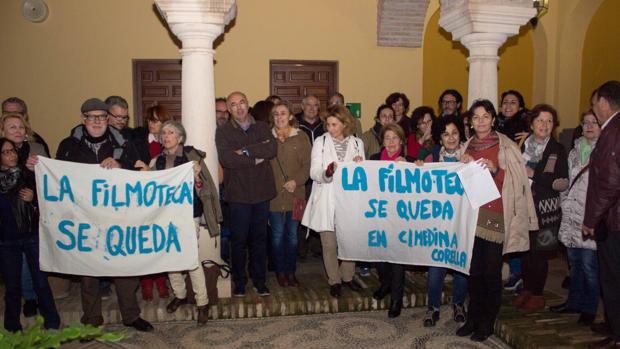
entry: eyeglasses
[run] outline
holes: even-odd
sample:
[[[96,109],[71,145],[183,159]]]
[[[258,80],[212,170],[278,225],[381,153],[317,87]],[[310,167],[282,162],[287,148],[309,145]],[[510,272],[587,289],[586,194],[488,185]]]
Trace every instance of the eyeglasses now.
[[[17,151],[14,149],[6,149],[1,151],[1,154],[5,156],[12,155],[17,155]]]
[[[581,123],[582,127],[590,126],[594,127],[595,126],[601,126],[597,123],[599,122],[587,121],[585,121]]]
[[[89,121],[93,121],[95,120],[102,121],[106,121],[108,118],[108,114],[95,115],[83,114],[83,117]]]
[[[444,100],[440,103],[442,103],[442,105],[446,105],[453,106],[457,104],[458,103],[454,100]]]
[[[114,117],[114,118],[119,119],[124,121],[128,121],[129,120],[129,116],[127,115],[117,115],[110,113],[108,114]]]

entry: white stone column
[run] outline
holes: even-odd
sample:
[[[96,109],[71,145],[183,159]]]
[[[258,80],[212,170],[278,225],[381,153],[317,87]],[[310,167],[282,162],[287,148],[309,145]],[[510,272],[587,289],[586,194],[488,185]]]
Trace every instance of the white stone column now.
[[[180,51],[182,58],[182,122],[187,132],[188,139],[185,143],[206,152],[206,164],[215,181],[218,182],[218,161],[215,140],[216,121],[215,114],[215,92],[213,60],[214,56],[213,43],[223,32],[225,27],[236,14],[235,0],[155,0],[156,5],[167,22],[171,31],[182,41],[182,47]]]
[[[497,66],[499,61],[498,50],[510,36],[518,34],[520,26],[526,24],[536,13],[531,0],[441,0],[441,7],[439,25],[447,31],[451,32],[453,41],[459,40],[469,51],[469,58],[468,107],[474,100],[482,98],[490,100],[497,108],[498,88]]]
[[[213,60],[214,56],[213,43],[216,38],[223,33],[225,27],[236,14],[235,0],[155,0],[156,5],[172,31],[182,42],[181,54],[182,58],[182,121],[188,136],[186,143],[206,152],[205,162],[216,183],[218,182],[218,159],[215,141],[216,122],[215,111],[215,92]],[[219,236],[212,238],[203,227],[199,235],[199,260],[212,260],[219,263],[223,263],[220,256],[220,241]],[[219,298],[231,297],[231,278],[225,279],[219,278],[217,284]]]

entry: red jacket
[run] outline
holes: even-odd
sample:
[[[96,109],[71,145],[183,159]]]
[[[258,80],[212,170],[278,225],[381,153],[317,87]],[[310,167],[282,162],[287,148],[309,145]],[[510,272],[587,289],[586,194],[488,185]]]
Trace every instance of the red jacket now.
[[[585,217],[583,224],[588,227],[594,228],[603,220],[606,222],[607,230],[611,232],[620,232],[620,141],[620,113],[616,113],[602,131],[590,158],[589,177],[589,181],[587,193]]]

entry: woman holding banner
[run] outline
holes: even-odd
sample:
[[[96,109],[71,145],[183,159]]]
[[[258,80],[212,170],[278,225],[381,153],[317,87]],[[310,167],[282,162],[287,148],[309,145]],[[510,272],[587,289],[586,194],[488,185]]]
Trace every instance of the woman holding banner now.
[[[390,305],[388,313],[388,317],[392,318],[400,316],[403,303],[402,301],[404,288],[405,265],[385,262],[381,262],[376,264],[381,284],[379,288],[373,293],[373,297],[377,300],[382,300],[389,292],[390,296]],[[370,160],[395,161],[400,161],[413,162],[415,159],[406,155],[404,146],[406,138],[404,130],[397,124],[391,123],[386,125],[381,129],[380,136],[383,146],[379,152],[370,156]]]
[[[466,149],[460,141],[465,139],[464,126],[462,119],[454,115],[448,115],[435,121],[436,124],[432,131],[432,136],[435,144],[440,144],[441,148],[436,148],[426,157],[425,162],[459,162]],[[428,308],[423,321],[424,327],[434,327],[440,316],[440,305],[442,289],[448,268],[430,266],[428,270],[427,290],[428,304]],[[463,323],[466,319],[466,311],[464,303],[468,285],[467,275],[454,271],[453,276],[452,303],[454,321]],[[419,165],[422,161],[419,160],[415,163]]]
[[[195,180],[194,197],[194,219],[197,231],[202,223],[207,225],[210,235],[215,236],[219,234],[218,224],[222,219],[219,198],[213,179],[204,162],[205,153],[190,146],[183,146],[186,139],[186,132],[182,124],[174,120],[169,120],[162,125],[160,137],[163,150],[161,154],[153,159],[148,167],[139,160],[136,166],[144,169],[161,170],[167,169],[181,165],[190,161],[194,161],[194,176]],[[198,310],[197,322],[200,326],[206,324],[208,319],[208,302],[205,276],[200,260],[199,265],[196,269],[189,271]],[[175,297],[167,306],[167,313],[173,313],[182,305],[187,304],[187,293],[185,281],[182,272],[172,272],[168,274]]]
[[[469,292],[469,313],[465,324],[456,331],[457,336],[469,336],[474,341],[484,341],[493,333],[495,320],[501,304],[502,284],[501,271],[503,254],[529,250],[529,231],[539,229],[530,187],[520,150],[514,142],[504,135],[495,131],[493,127],[497,115],[493,104],[488,100],[475,100],[470,108],[471,121],[475,135],[464,144],[465,152],[461,157],[461,162],[467,163],[474,161],[489,170],[501,197],[480,207],[470,267]]]
[[[20,322],[22,258],[25,256],[38,300],[38,305],[46,328],[58,329],[60,325],[60,320],[46,274],[39,269],[38,212],[36,207],[35,180],[32,172],[19,165],[18,160],[19,149],[14,142],[6,138],[0,138],[1,159],[0,164],[0,266],[6,283],[5,292],[5,302],[4,325],[5,329],[12,332],[16,332],[22,329]]]
[[[297,251],[297,231],[305,200],[305,187],[304,183],[308,180],[310,167],[310,143],[305,133],[299,130],[297,121],[287,104],[279,102],[271,109],[270,122],[272,126],[272,133],[277,142],[278,148],[276,157],[270,160],[274,176],[277,196],[270,201],[270,209],[269,222],[271,226],[271,244],[275,271],[278,284],[282,287],[293,286],[300,286],[295,276]]]
[[[337,243],[334,222],[335,207],[332,196],[333,186],[332,179],[339,163],[354,161],[358,162],[364,160],[364,146],[362,140],[353,135],[355,122],[348,109],[340,105],[335,105],[328,108],[321,116],[327,132],[314,140],[311,156],[310,176],[313,180],[312,192],[302,219],[302,225],[319,232],[321,239],[324,263],[330,287],[330,295],[334,297],[340,297],[342,282],[353,291],[358,292],[363,288],[353,279],[355,271],[355,261],[342,261],[339,266],[337,255]]]

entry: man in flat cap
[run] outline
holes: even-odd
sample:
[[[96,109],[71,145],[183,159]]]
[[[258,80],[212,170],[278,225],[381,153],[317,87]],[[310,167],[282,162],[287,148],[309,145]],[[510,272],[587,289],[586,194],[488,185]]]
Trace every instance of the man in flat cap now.
[[[81,124],[72,129],[70,136],[61,141],[57,151],[56,158],[60,160],[90,164],[99,164],[106,169],[116,168],[133,169],[138,156],[137,152],[131,143],[127,142],[117,129],[108,126],[108,105],[99,99],[91,98],[83,103],[81,109]],[[138,277],[115,277],[111,279],[115,286],[123,324],[134,328],[140,331],[152,331],[153,327],[150,323],[140,317],[140,310],[136,296],[139,281]],[[81,283],[81,293],[83,312],[81,323],[99,326],[103,324],[101,305],[100,277],[82,276]]]

